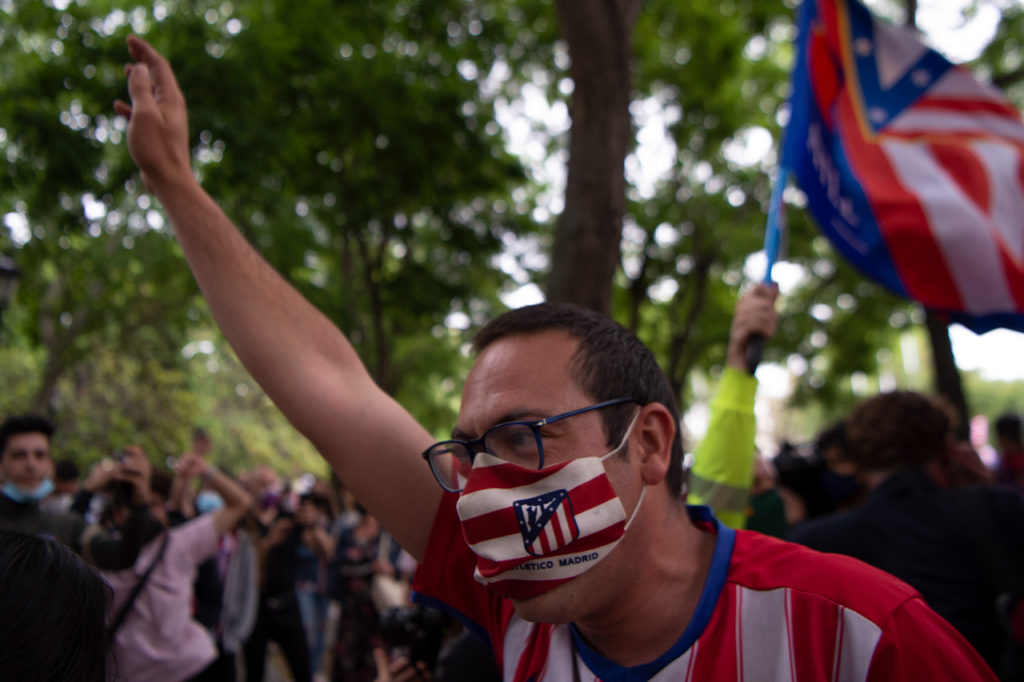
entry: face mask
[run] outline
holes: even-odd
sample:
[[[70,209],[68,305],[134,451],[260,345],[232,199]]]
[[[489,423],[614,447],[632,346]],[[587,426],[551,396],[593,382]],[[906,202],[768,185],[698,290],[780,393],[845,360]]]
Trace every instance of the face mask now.
[[[218,510],[224,506],[224,502],[221,496],[216,492],[208,490],[203,490],[197,495],[196,502],[196,509],[200,514],[204,514]]]
[[[620,444],[606,455],[581,458],[536,470],[509,463],[485,452],[476,454],[472,472],[456,505],[464,537],[477,557],[475,579],[509,598],[524,599],[541,594],[581,574],[606,557],[621,540],[642,502],[645,486],[629,519],[605,472],[603,460],[616,454],[624,447],[636,419],[635,415]]]
[[[47,478],[41,484],[31,491],[26,491],[9,481],[4,483],[2,490],[3,494],[15,502],[20,503],[38,502],[54,491],[54,485],[51,479]]]

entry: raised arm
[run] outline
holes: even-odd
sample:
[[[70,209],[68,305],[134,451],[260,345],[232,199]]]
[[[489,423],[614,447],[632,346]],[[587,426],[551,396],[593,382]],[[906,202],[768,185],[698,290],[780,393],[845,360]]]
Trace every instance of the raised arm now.
[[[126,68],[131,103],[115,102],[116,112],[129,118],[128,147],[148,189],[160,200],[197,281],[221,329],[244,365],[290,421],[314,444],[361,503],[372,511],[414,556],[421,557],[441,492],[419,454],[433,438],[399,405],[377,387],[344,335],[279,275],[242,236],[228,218],[198,184],[191,169],[185,101],[168,62],[146,42],[134,36],[127,40],[134,63]]]
[[[195,458],[186,454],[181,456],[175,466],[175,472],[167,502],[167,510],[176,512],[186,519],[190,519],[196,516],[196,510],[193,498],[192,482],[202,472],[197,468],[201,461],[197,463]]]
[[[773,286],[758,284],[743,294],[737,303],[731,327],[725,371],[711,403],[711,413],[706,435],[694,452],[694,460],[689,479],[689,502],[709,506],[724,524],[738,529],[745,525],[749,493],[753,478],[755,432],[754,403],[757,381],[747,371],[744,353],[748,339],[754,332],[770,339],[776,331],[777,316],[773,305],[778,292]]]
[[[234,528],[247,513],[252,502],[250,495],[243,489],[241,485],[209,463],[199,460],[204,481],[224,499],[224,506],[214,512],[214,520],[218,531],[222,534]]]

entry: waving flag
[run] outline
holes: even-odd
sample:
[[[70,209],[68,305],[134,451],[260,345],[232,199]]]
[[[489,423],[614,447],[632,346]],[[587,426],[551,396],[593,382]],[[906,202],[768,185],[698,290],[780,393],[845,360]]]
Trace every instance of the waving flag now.
[[[783,169],[793,174],[807,195],[810,212],[840,253],[859,269],[894,292],[944,314],[979,333],[1001,326],[1024,331],[1024,166],[1024,125],[1018,112],[998,90],[977,81],[971,74],[924,45],[913,30],[895,27],[877,19],[855,0],[805,0],[801,8],[799,50],[793,77],[792,113],[783,150]]]

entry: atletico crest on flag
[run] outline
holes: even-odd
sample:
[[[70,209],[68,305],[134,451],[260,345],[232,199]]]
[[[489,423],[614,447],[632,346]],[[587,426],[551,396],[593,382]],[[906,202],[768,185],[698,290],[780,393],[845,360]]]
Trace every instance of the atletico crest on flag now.
[[[782,158],[783,171],[794,174],[808,198],[808,209],[840,253],[866,274],[895,292],[981,332],[1000,326],[1024,330],[1024,125],[1019,114],[998,90],[982,83],[923,44],[913,30],[895,27],[875,18],[857,0],[805,0],[800,10],[798,56],[794,70],[791,113]]]
[[[540,556],[548,554],[569,544],[579,537],[579,529],[572,508],[571,501],[566,490],[558,490],[531,498],[515,501],[513,506],[527,553],[534,556]]]

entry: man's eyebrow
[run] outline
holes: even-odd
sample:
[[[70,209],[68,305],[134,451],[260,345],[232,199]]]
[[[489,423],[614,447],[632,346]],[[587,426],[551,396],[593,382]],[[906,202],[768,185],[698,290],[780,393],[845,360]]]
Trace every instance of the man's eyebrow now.
[[[545,418],[542,413],[535,409],[518,409],[505,414],[491,424],[488,429],[505,423],[519,421],[537,421]],[[464,432],[457,427],[452,430],[451,435],[452,439],[468,441],[476,437]]]

